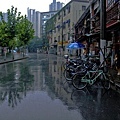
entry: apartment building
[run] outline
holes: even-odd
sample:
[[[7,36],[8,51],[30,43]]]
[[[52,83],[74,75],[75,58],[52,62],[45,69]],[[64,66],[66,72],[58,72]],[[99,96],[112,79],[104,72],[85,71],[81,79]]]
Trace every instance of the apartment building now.
[[[47,21],[46,26],[46,30],[47,36],[49,40],[49,51],[51,51],[51,49],[54,49],[56,55],[57,54],[62,55],[67,52],[66,47],[70,42],[75,41],[74,38],[74,27],[80,17],[84,12],[88,6],[89,4],[89,0],[72,0],[67,4],[55,15],[50,19]]]
[[[42,37],[45,33],[45,28],[46,26],[45,25],[46,21],[50,19],[52,17],[58,12],[56,11],[51,11],[49,12],[41,12],[41,16],[40,23],[41,24],[40,31],[40,36]]]

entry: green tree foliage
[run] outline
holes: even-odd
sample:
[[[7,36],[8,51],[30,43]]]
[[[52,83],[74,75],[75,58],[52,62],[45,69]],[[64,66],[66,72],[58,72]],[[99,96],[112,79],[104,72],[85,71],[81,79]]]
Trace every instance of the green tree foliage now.
[[[17,37],[19,40],[19,44],[17,45],[22,46],[23,46],[27,44],[28,44],[29,41],[33,38],[34,34],[33,24],[27,19],[26,15],[24,16],[22,16],[17,25]]]
[[[27,44],[33,37],[34,35],[34,31],[32,25],[32,23],[26,18],[26,14],[25,16],[21,16],[21,13],[19,12],[17,12],[17,8],[14,8],[12,5],[11,9],[8,9],[7,12],[8,17],[7,18],[7,22],[5,22],[1,11],[0,16],[1,19],[0,24],[0,46],[4,47],[4,46],[6,47],[13,48],[17,46],[23,46]]]
[[[36,52],[37,50],[37,48],[42,49],[43,45],[43,40],[36,36],[29,42],[28,47],[29,52]]]
[[[8,37],[7,24],[4,20],[1,12],[0,15],[1,19],[0,26],[0,46],[4,47],[8,46],[8,41],[9,41]]]

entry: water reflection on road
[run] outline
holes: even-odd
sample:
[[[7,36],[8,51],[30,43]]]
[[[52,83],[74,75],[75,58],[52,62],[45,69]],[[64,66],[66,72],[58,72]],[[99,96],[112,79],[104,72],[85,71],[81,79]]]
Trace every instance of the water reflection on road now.
[[[112,119],[119,120],[120,118],[120,95],[113,91],[109,91],[107,92],[101,89],[96,88],[92,89],[88,89],[77,91],[73,88],[72,84],[65,82],[63,75],[63,70],[64,70],[62,66],[63,62],[63,58],[59,56],[43,54],[31,54],[29,59],[24,60],[6,64],[0,65],[0,120],[114,120]]]

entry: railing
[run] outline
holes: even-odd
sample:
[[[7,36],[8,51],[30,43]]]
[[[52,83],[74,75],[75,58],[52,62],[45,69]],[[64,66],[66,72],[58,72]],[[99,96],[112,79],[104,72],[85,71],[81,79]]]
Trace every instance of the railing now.
[[[108,11],[107,10],[107,14],[106,21],[108,27],[109,25],[115,23],[118,19],[119,21],[120,12],[119,8],[119,4],[118,3],[116,4]]]
[[[120,4],[118,3],[114,4],[111,8],[112,9],[109,9],[106,13],[106,23],[107,27],[111,26],[112,25],[117,22],[118,22],[119,19],[120,21]],[[95,21],[94,30],[101,28],[100,27],[100,19],[98,19]]]

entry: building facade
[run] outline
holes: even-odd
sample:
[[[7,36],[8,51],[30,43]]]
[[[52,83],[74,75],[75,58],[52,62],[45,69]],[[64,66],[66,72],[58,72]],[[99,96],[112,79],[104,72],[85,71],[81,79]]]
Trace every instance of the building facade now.
[[[89,0],[72,0],[62,8],[57,14],[47,21],[46,26],[46,31],[49,41],[49,52],[53,47],[56,53],[57,54],[58,54],[62,55],[66,53],[67,51],[66,47],[70,42],[75,41],[74,38],[74,27],[77,22],[79,18],[85,11],[89,4]]]
[[[41,23],[40,31],[41,38],[42,36],[43,35],[45,34],[45,28],[46,26],[45,25],[46,21],[50,19],[52,17],[58,12],[56,11],[52,11],[48,12],[41,12],[41,18],[40,25]]]
[[[111,59],[111,65],[113,64],[115,55],[120,49],[120,0],[106,0],[105,3],[105,10],[103,14],[101,11],[101,4],[102,4],[100,0],[91,0],[90,3],[88,10],[84,12],[84,16],[79,19],[75,26],[75,30],[76,36],[75,34],[76,39],[80,42],[85,43],[89,45],[91,50],[89,52],[93,53],[93,55],[98,55],[97,49],[94,47],[98,46],[100,47],[104,46],[108,46],[111,44],[113,44],[114,47]],[[103,44],[101,42],[101,28],[103,23],[105,24],[104,27],[104,33],[105,42],[107,43]],[[105,15],[105,21],[104,21],[101,19],[102,15]],[[83,25],[81,24],[86,23]],[[107,49],[106,53],[108,51]]]

